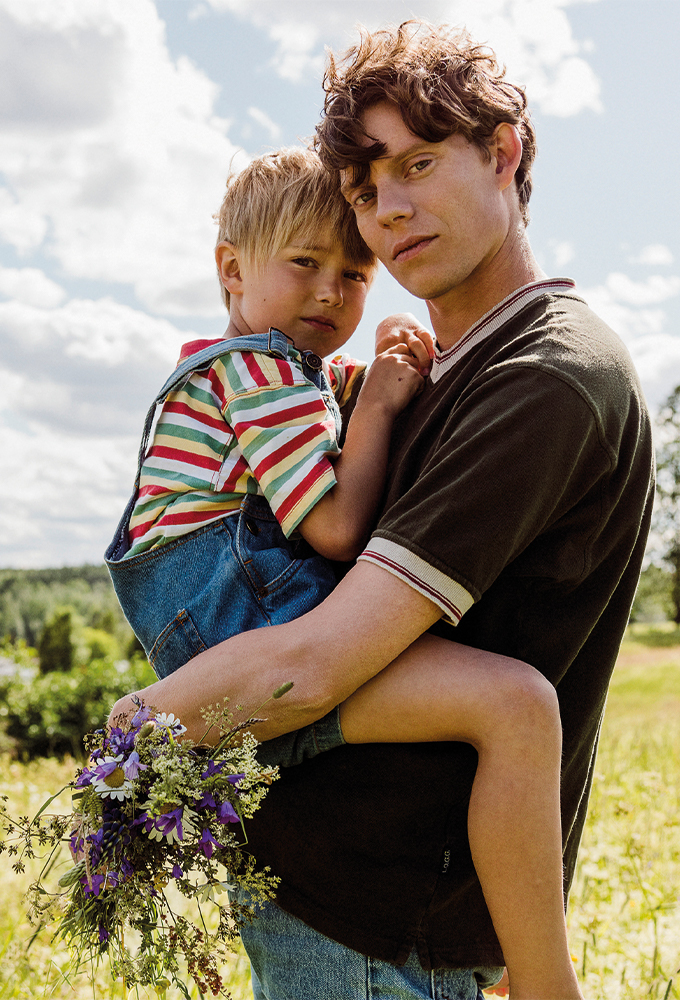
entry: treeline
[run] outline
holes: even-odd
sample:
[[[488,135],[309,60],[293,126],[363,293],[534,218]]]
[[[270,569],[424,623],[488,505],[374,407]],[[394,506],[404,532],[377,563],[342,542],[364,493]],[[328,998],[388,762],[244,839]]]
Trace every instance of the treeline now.
[[[155,677],[119,607],[105,565],[41,570],[0,570],[0,651],[7,661],[0,677],[0,749],[22,758],[69,753],[78,756],[83,752],[82,736],[104,724],[115,701],[125,693],[147,686]]]
[[[46,626],[64,618],[70,612],[72,628],[102,631],[113,637],[120,657],[126,657],[138,647],[120,608],[105,566],[86,566],[39,570],[0,570],[0,638],[7,645],[21,644],[38,649]],[[674,618],[673,588],[674,576],[672,569],[657,565],[649,565],[642,574],[631,616],[632,621],[660,621]]]
[[[0,637],[13,644],[22,642],[28,646],[37,648],[47,622],[64,609],[70,609],[74,617],[84,626],[103,631],[114,637],[123,647],[131,641],[132,633],[121,611],[105,566],[85,565],[80,567],[34,570],[0,569]]]

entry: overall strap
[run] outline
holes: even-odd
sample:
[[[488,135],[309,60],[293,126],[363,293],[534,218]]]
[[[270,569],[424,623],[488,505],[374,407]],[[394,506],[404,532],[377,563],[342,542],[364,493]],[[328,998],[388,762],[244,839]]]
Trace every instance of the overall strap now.
[[[139,487],[142,467],[145,456],[157,406],[163,403],[169,394],[180,389],[194,373],[207,369],[221,356],[235,352],[242,353],[246,351],[269,354],[285,359],[287,355],[287,339],[283,333],[271,327],[269,334],[258,334],[225,339],[209,346],[183,360],[166,381],[154,399],[146,415],[138,457],[138,464],[134,487],[135,493]]]

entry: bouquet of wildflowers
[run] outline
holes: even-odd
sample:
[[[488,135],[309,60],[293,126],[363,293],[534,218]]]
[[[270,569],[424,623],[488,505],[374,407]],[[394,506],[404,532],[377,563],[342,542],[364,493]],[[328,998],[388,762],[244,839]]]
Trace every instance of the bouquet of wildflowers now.
[[[255,719],[233,726],[226,706],[204,712],[209,732],[217,725],[222,739],[215,748],[180,738],[186,730],[179,720],[139,703],[133,719],[86,736],[87,762],[70,784],[74,810],[71,816],[47,816],[46,809],[63,789],[45,803],[34,820],[12,821],[0,803],[0,816],[10,840],[0,846],[18,857],[13,868],[21,872],[24,859],[48,847],[48,857],[39,879],[29,889],[30,916],[39,924],[57,919],[57,935],[69,943],[76,972],[108,953],[114,978],[123,977],[126,986],[152,985],[162,998],[171,982],[188,998],[180,967],[181,962],[202,993],[224,994],[219,968],[243,923],[253,918],[253,904],[272,896],[277,880],[267,872],[256,872],[253,859],[243,852],[246,841],[243,820],[253,816],[278,769],[261,767],[255,758],[256,739],[245,730]],[[71,868],[59,878],[57,891],[50,894],[42,884],[64,839],[70,844]],[[178,893],[196,901],[198,923],[177,912],[170,896]],[[247,891],[252,904],[230,903],[224,892],[237,883]],[[209,931],[202,912],[207,900],[217,905],[217,921]],[[274,694],[277,698],[292,686],[285,685]],[[12,837],[24,842],[22,848],[11,842]]]

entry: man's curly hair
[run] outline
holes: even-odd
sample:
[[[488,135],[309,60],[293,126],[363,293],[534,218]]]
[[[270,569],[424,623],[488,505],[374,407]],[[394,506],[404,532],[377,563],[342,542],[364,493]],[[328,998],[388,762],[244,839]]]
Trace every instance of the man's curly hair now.
[[[489,155],[488,147],[496,127],[506,121],[517,128],[522,141],[522,156],[515,178],[523,220],[528,223],[528,204],[532,187],[531,170],[536,151],[536,140],[523,89],[505,81],[505,72],[490,49],[473,42],[467,32],[414,19],[395,27],[372,32],[360,27],[360,41],[338,60],[331,55],[324,79],[325,99],[323,118],[317,127],[315,145],[324,164],[331,170],[353,169],[355,183],[365,183],[371,161],[384,154],[383,144],[371,141],[362,124],[363,111],[381,101],[391,102],[399,108],[406,126],[416,135],[430,142],[440,142],[453,134],[459,134]]]

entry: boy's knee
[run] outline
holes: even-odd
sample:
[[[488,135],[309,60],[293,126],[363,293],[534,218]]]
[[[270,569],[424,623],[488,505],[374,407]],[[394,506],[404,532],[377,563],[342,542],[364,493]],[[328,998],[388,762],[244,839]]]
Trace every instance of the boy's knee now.
[[[539,670],[519,661],[512,661],[514,665],[506,674],[505,704],[503,713],[508,726],[515,724],[525,727],[530,726],[538,727],[542,730],[561,731],[559,704],[555,687]]]

